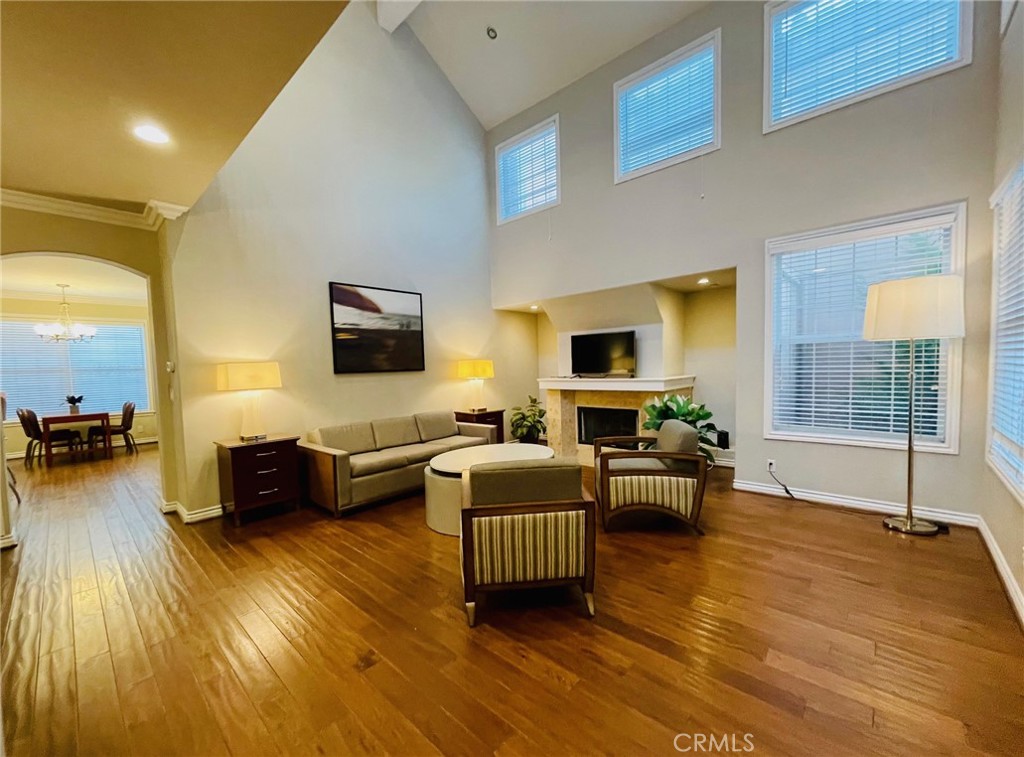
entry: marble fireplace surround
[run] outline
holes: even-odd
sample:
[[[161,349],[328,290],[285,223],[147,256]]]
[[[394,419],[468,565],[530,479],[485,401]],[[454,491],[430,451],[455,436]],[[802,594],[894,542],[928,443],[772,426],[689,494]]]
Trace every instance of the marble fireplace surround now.
[[[547,414],[548,444],[559,457],[575,457],[584,465],[593,466],[593,445],[578,444],[577,407],[596,407],[630,409],[642,412],[642,408],[654,398],[668,393],[677,394],[692,398],[694,376],[677,376],[663,379],[567,379],[563,378],[543,379],[539,381],[540,389],[545,392]]]

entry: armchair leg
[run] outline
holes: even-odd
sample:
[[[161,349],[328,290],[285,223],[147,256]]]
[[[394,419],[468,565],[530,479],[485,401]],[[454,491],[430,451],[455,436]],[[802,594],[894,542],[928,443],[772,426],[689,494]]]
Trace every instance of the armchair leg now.
[[[586,604],[588,616],[592,619],[596,613],[594,596],[592,592],[584,592],[584,597]]]
[[[476,602],[467,602],[465,606],[466,607],[467,617],[469,627],[474,627],[476,619]]]

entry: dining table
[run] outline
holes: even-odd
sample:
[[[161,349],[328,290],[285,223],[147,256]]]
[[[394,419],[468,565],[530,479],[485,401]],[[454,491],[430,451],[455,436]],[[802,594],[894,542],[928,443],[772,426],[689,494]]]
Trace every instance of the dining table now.
[[[105,455],[108,459],[113,457],[113,453],[111,441],[110,416],[108,412],[95,413],[64,414],[45,416],[42,419],[43,441],[45,452],[46,467],[53,466],[53,452],[50,437],[51,427],[57,425],[79,424],[85,422],[98,421],[105,431]]]

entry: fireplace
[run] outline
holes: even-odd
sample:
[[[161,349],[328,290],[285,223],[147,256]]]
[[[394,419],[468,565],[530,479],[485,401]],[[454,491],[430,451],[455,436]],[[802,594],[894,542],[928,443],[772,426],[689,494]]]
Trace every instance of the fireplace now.
[[[638,411],[633,409],[578,406],[577,413],[578,444],[592,445],[595,438],[610,436],[630,436],[638,434]]]

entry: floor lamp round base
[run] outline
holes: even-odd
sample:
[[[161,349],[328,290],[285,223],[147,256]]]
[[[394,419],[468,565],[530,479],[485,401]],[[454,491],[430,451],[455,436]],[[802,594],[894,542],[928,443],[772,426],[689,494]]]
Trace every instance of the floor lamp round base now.
[[[903,516],[892,516],[884,519],[885,528],[907,534],[931,536],[937,534],[939,530],[937,525],[928,521],[916,518],[909,520]]]

